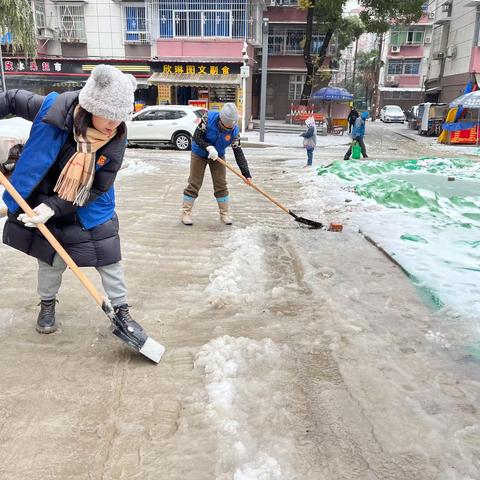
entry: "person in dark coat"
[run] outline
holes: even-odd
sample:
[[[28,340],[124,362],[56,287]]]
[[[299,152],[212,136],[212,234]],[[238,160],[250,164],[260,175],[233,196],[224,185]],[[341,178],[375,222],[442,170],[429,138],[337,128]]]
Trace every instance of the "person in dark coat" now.
[[[126,127],[124,122],[130,119],[133,109],[136,81],[133,76],[124,74],[111,65],[97,65],[81,92],[52,93],[42,96],[23,90],[9,90],[0,94],[0,118],[10,114],[33,121],[31,132],[10,178],[11,183],[34,210],[36,216],[31,218],[23,212],[10,195],[5,191],[3,199],[8,208],[8,217],[3,232],[3,243],[38,259],[38,292],[41,302],[36,328],[39,333],[51,333],[56,331],[55,309],[56,299],[66,265],[36,227],[44,222],[79,267],[95,267],[100,274],[104,289],[114,308],[117,318],[128,326],[130,321],[140,328],[131,318],[127,301],[127,289],[122,268],[118,218],[115,212],[114,181],[123,161],[126,145]]]
[[[358,111],[353,107],[352,107],[347,119],[348,120],[349,128],[349,133],[351,133],[353,127],[355,123],[355,122],[360,115]]]

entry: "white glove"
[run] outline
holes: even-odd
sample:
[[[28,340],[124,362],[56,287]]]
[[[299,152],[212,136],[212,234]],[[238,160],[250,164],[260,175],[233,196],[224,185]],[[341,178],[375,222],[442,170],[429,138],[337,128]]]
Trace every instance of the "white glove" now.
[[[208,158],[214,161],[218,159],[218,153],[214,146],[210,146],[206,147],[206,149],[208,152],[209,153]]]
[[[39,224],[44,224],[54,215],[54,211],[44,203],[43,202],[32,210],[36,213],[37,216],[31,217],[24,213],[20,214],[16,219],[24,223],[26,227],[36,228]]]

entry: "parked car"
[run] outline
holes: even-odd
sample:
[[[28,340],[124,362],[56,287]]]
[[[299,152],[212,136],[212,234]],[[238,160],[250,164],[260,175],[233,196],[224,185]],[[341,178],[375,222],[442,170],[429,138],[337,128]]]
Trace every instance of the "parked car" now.
[[[129,146],[150,146],[171,145],[180,150],[189,150],[191,147],[191,139],[193,134],[206,110],[202,108],[179,105],[159,105],[147,107],[133,115],[132,121],[127,122],[127,137]]]
[[[386,105],[381,109],[380,114],[380,120],[384,122],[398,122],[403,123],[405,120],[405,114],[399,106],[395,105]]]
[[[441,134],[443,124],[448,113],[448,105],[444,103],[431,103],[427,102],[419,105],[418,116],[418,121],[417,119],[419,133],[420,135],[433,136],[437,136]]]

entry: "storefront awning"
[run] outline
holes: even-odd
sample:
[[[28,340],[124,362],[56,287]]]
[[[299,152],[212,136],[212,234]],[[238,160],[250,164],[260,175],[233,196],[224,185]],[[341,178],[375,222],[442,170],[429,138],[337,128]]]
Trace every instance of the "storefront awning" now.
[[[208,86],[231,85],[240,85],[240,75],[236,74],[217,75],[203,74],[190,74],[180,73],[176,74],[159,72],[155,72],[148,80],[149,83],[154,84],[165,84],[177,86]]]

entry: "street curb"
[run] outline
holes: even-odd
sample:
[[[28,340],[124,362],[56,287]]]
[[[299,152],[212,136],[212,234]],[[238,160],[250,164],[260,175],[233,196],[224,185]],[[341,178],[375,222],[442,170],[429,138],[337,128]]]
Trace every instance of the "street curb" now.
[[[241,147],[250,148],[287,148],[300,149],[304,150],[304,146],[291,146],[287,145],[269,144],[258,142],[251,142],[247,141],[245,142],[241,142]],[[345,147],[350,145],[350,142],[344,144],[322,145],[316,145],[316,149],[326,148],[339,147]]]
[[[411,278],[411,274],[390,254],[374,240],[360,229],[358,231],[360,235],[361,235],[371,244],[375,247],[382,253],[383,253],[385,257],[402,270],[405,275],[410,278]]]
[[[398,132],[393,132],[396,134],[400,136],[415,142],[418,142],[418,140],[409,136]]]

